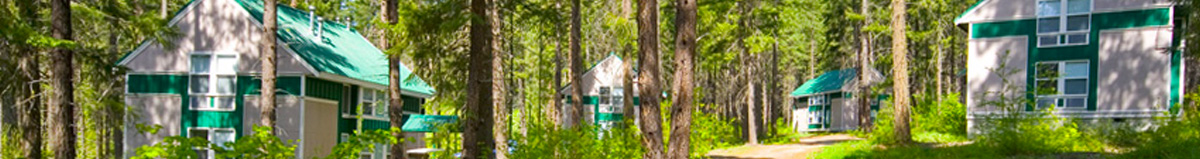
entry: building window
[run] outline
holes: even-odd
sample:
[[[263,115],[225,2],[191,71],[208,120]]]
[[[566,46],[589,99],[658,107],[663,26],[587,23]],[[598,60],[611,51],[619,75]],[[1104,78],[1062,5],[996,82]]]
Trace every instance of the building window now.
[[[610,104],[611,94],[611,87],[600,87],[599,90],[598,104],[601,105],[606,105]]]
[[[623,112],[625,102],[624,100],[625,96],[623,87],[613,87],[612,92],[611,102],[610,105],[613,105],[609,108],[609,112],[617,113],[619,112]]]
[[[224,144],[234,141],[235,135],[234,130],[230,128],[189,128],[188,131],[188,137],[190,138],[194,137],[206,139],[210,142],[226,148],[229,146]],[[205,148],[196,148],[195,151],[199,154],[201,159],[211,159],[215,157],[215,153],[213,150]]]
[[[342,96],[340,104],[342,108],[341,109],[343,117],[351,116],[351,117],[355,115],[357,111],[356,103],[351,101],[352,97],[352,92],[355,91],[350,88],[353,88],[347,85],[344,85],[343,88]]]
[[[1043,47],[1073,45],[1079,45],[1088,44],[1089,38],[1092,5],[1091,0],[1040,0],[1037,4],[1037,22],[1038,46]]]
[[[360,91],[360,99],[359,104],[362,108],[363,112],[362,113],[363,116],[386,117],[388,110],[388,100],[387,93],[383,91],[371,89],[363,88]]]
[[[810,111],[809,114],[809,118],[810,124],[822,124],[824,120],[824,113],[823,109],[815,111]]]
[[[816,96],[812,96],[808,98],[809,105],[824,105],[826,104],[826,100],[824,96],[822,95],[818,95]]]
[[[234,110],[236,78],[237,74],[236,68],[238,59],[236,54],[193,53],[190,58],[190,75],[188,84],[190,100],[190,108],[194,110],[217,111],[230,111]]]
[[[1037,64],[1036,69],[1036,75],[1037,79],[1035,84],[1037,97],[1036,103],[1039,108],[1048,108],[1052,106],[1061,109],[1082,109],[1086,107],[1087,103],[1089,88],[1089,82],[1090,66],[1088,61],[1060,61],[1058,62],[1042,62]]]

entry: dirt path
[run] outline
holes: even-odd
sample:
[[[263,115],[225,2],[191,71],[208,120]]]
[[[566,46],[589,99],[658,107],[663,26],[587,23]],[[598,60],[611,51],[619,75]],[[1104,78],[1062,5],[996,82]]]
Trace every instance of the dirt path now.
[[[847,141],[860,140],[862,139],[842,134],[831,135],[819,136],[802,139],[800,143],[795,144],[777,145],[746,145],[725,149],[721,149],[710,151],[707,156],[717,159],[801,159],[806,158],[811,154],[819,150],[821,147]]]

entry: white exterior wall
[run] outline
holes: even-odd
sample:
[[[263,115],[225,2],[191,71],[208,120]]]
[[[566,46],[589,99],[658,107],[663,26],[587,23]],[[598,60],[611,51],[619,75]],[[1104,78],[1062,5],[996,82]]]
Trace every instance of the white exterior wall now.
[[[998,111],[999,109],[993,106],[984,105],[983,101],[996,101],[999,96],[995,93],[1005,92],[1010,96],[1015,96],[1024,97],[1027,74],[1026,76],[1028,57],[1028,39],[1024,36],[1013,36],[1009,37],[978,39],[970,39],[969,44],[967,68],[967,82],[966,102],[969,113],[976,113],[983,112]],[[1002,63],[1007,67],[1001,70],[1017,71],[1007,78],[1010,89],[1005,89],[1005,83],[999,72],[993,71],[999,69]],[[1008,55],[1004,54],[1008,51]]]
[[[1099,68],[1094,72],[1098,75],[1097,100],[1097,111],[1160,111],[1155,114],[1165,111],[1170,98],[1171,74],[1171,53],[1166,51],[1171,47],[1172,34],[1170,26],[1165,27],[1153,27],[1102,31],[1100,35]]]
[[[136,148],[146,145],[151,145],[171,136],[176,136],[181,135],[180,126],[182,113],[180,105],[182,100],[181,96],[175,95],[137,95],[127,94],[126,100],[126,104],[133,108],[126,118],[123,150],[126,157],[131,156],[136,154]],[[139,124],[149,126],[157,125],[162,127],[155,133],[142,133],[148,130],[140,130],[135,126]]]
[[[157,42],[150,42],[134,51],[124,64],[133,72],[144,73],[187,73],[190,68],[190,54],[194,52],[224,52],[237,53],[239,57],[238,70],[239,74],[256,74],[261,72],[261,63],[259,57],[260,48],[258,43],[261,38],[261,26],[248,13],[232,0],[198,0],[174,19],[173,25],[181,35],[175,39],[172,39],[174,48],[165,48]],[[312,73],[295,54],[288,52],[284,42],[279,44],[277,50],[277,69],[279,74],[291,74]]]

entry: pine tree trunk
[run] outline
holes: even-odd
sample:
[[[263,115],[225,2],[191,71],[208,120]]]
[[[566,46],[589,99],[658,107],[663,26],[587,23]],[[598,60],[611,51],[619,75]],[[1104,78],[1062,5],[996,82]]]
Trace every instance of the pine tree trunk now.
[[[861,41],[859,51],[858,60],[859,62],[857,91],[853,95],[857,98],[858,112],[857,114],[859,130],[870,131],[870,96],[869,75],[871,67],[869,62],[872,55],[871,45],[872,40],[869,32],[864,29],[872,23],[873,23],[870,14],[870,1],[866,0],[861,0],[861,14],[867,17],[861,26],[857,28],[859,33],[858,35]]]
[[[12,46],[19,49],[17,53],[23,55],[15,58],[18,59],[18,69],[23,77],[19,84],[20,96],[16,98],[22,100],[17,102],[17,127],[21,130],[20,147],[20,156],[29,159],[41,159],[43,151],[43,136],[44,131],[42,125],[44,122],[43,101],[47,99],[42,95],[42,82],[37,82],[43,80],[40,59],[42,55],[36,50],[28,47],[18,46]],[[44,25],[35,20],[40,18],[37,12],[38,8],[32,3],[16,3],[21,10],[21,16],[29,20],[26,22],[32,26],[39,26]]]
[[[556,42],[554,61],[554,72],[552,84],[553,84],[553,91],[552,100],[550,104],[547,115],[557,128],[565,126],[562,120],[563,106],[562,96],[564,92],[561,92],[562,88],[562,72],[563,68],[562,59],[562,51],[561,42]]]
[[[68,48],[56,48],[51,52],[50,61],[52,66],[49,73],[51,86],[53,91],[49,95],[48,105],[50,116],[48,122],[50,129],[50,138],[53,139],[50,146],[54,152],[55,158],[62,159],[74,159],[76,156],[77,127],[76,123],[76,104],[74,101],[74,72],[75,68],[72,63],[74,54],[72,50]],[[73,35],[71,19],[71,10],[69,0],[50,0],[51,11],[52,37],[65,40],[74,40]]]
[[[265,7],[262,20],[264,28],[260,46],[262,50],[260,53],[260,59],[262,64],[261,96],[260,102],[261,112],[261,126],[265,126],[271,128],[271,134],[277,135],[278,131],[275,126],[276,118],[275,112],[276,104],[275,95],[276,81],[276,43],[277,13],[276,0],[264,0]]]
[[[488,18],[488,22],[491,23],[491,33],[492,37],[490,45],[493,49],[491,58],[492,69],[490,73],[492,73],[491,83],[493,100],[492,104],[494,111],[492,114],[494,119],[493,132],[496,153],[493,158],[498,159],[507,159],[506,153],[508,152],[508,140],[507,136],[508,130],[508,122],[507,117],[510,115],[507,102],[507,93],[505,76],[503,64],[504,52],[502,52],[501,29],[503,25],[500,20],[503,18],[498,9],[493,8],[497,5],[493,5],[489,12],[491,16]]]
[[[633,77],[635,76],[634,67],[633,57],[629,59],[623,61],[622,68],[623,93],[623,101],[622,114],[625,120],[633,120],[634,114],[634,105],[635,89]]]
[[[160,18],[165,19],[167,19],[168,18],[169,2],[168,0],[161,0],[160,5]]]
[[[39,55],[35,50],[26,48],[21,53],[24,57],[19,57],[19,70],[23,70],[25,77],[21,89],[25,89],[23,93],[18,99],[23,100],[28,102],[17,101],[17,112],[19,112],[17,124],[21,132],[22,137],[20,140],[22,148],[20,149],[23,157],[29,159],[41,159],[43,148],[43,130],[42,126],[44,113],[42,111],[43,105],[42,101],[46,98],[38,94],[42,93],[42,83],[33,81],[42,80],[41,71],[39,67]]]
[[[583,87],[580,79],[584,73],[582,64],[581,41],[581,18],[580,16],[581,4],[579,0],[572,0],[571,22],[569,44],[570,53],[571,81],[572,85],[571,106],[568,110],[570,115],[567,127],[572,127],[583,124],[585,116],[584,115]]]
[[[747,116],[747,125],[748,138],[749,144],[758,144],[758,127],[757,123],[758,119],[754,112],[757,108],[755,103],[755,85],[752,78],[747,77],[746,81],[747,85],[746,99],[747,109],[746,108]],[[744,75],[751,76],[752,73],[748,73],[751,71],[746,71],[748,72]],[[747,69],[752,69],[751,67]]]
[[[697,10],[696,0],[677,0],[676,27],[676,44],[675,60],[676,66],[672,98],[671,117],[671,129],[667,158],[674,159],[685,159],[689,157],[690,147],[690,140],[692,116],[693,94],[693,69],[694,65],[693,60],[696,44],[697,32],[696,28]]]
[[[891,25],[893,36],[892,34],[893,47],[892,45],[893,57],[893,71],[895,75],[893,88],[895,95],[894,107],[895,111],[894,132],[897,141],[901,143],[911,143],[911,137],[909,123],[909,111],[911,96],[909,89],[907,49],[906,33],[906,4],[905,0],[892,0],[892,20]]]
[[[402,98],[403,79],[400,76],[400,62],[401,52],[390,52],[392,46],[389,35],[389,29],[382,29],[384,32],[380,39],[381,41],[380,45],[381,49],[388,53],[388,67],[389,71],[388,75],[389,83],[388,87],[389,101],[388,107],[389,121],[392,128],[401,128],[404,123],[404,115],[403,110],[404,102]],[[383,12],[382,17],[385,23],[389,25],[395,25],[397,22],[397,0],[384,0],[381,6]],[[389,150],[390,159],[404,159],[408,156],[405,155],[405,134],[402,132],[392,132],[393,137],[401,140],[391,146]],[[290,5],[294,6],[297,0],[292,0]]]
[[[494,40],[492,19],[494,18],[493,0],[471,0],[470,10],[473,15],[482,19],[471,21],[469,33],[470,42],[468,74],[466,102],[463,119],[465,128],[463,132],[463,159],[493,158],[494,143],[492,131],[494,123],[492,116],[493,108],[493,95],[492,78],[494,49],[492,44]]]
[[[638,33],[639,57],[641,69],[638,82],[639,82],[640,112],[639,116],[640,120],[640,129],[642,133],[642,142],[647,151],[642,158],[651,159],[660,159],[664,158],[661,110],[659,100],[661,93],[659,84],[660,80],[659,75],[660,70],[658,48],[658,6],[657,1],[649,0],[638,1],[638,19],[637,17]]]

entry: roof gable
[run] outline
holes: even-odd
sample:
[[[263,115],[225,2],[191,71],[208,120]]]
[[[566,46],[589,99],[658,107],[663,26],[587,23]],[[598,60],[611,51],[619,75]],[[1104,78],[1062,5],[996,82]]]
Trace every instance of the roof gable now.
[[[842,90],[843,86],[848,85],[848,83],[853,82],[858,72],[854,69],[844,69],[842,70],[829,71],[813,79],[807,81],[801,86],[792,92],[790,96],[805,96],[813,94]]]
[[[320,21],[322,38],[317,40],[313,34],[313,29],[317,27],[312,25],[308,13],[285,5],[277,5],[278,23],[277,37],[289,48],[300,56],[306,62],[319,71],[334,74],[381,85],[388,85],[388,61],[383,53],[355,30],[345,25],[327,21]],[[431,95],[436,91],[419,77],[414,77],[411,70],[401,63],[400,77],[405,80],[401,86],[402,90]],[[264,8],[261,0],[234,0],[258,22],[261,22],[262,15]]]
[[[623,60],[619,56],[614,53],[611,53],[606,57],[593,65],[588,69],[589,70],[580,76],[585,78],[583,78],[584,86],[586,87],[590,85],[589,82],[597,82],[602,79],[615,79],[613,78],[619,79],[620,75],[603,74],[606,76],[600,76],[602,70],[604,74],[605,73],[621,73],[619,72],[611,72],[613,71],[622,69],[623,65]],[[564,94],[569,95],[573,88],[571,83],[566,84],[566,85],[559,89],[560,94]],[[587,91],[588,87],[583,89]]]

